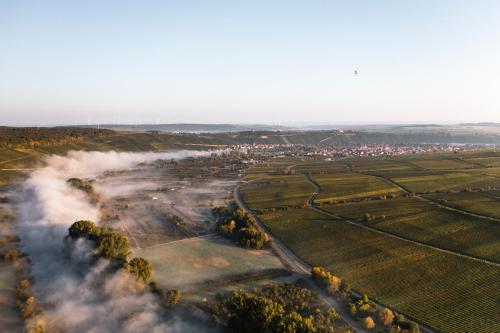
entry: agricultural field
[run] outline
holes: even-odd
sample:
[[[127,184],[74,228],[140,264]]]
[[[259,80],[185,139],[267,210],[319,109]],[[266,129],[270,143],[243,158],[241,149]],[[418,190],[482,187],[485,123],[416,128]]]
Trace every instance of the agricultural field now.
[[[164,288],[179,289],[183,292],[189,292],[195,289],[213,288],[214,282],[227,280],[231,282],[235,281],[244,280],[246,275],[261,273],[265,274],[270,270],[280,270],[285,268],[275,255],[266,250],[247,250],[226,239],[213,235],[207,237],[191,238],[141,249],[134,249],[132,254],[148,259],[154,267],[154,278],[157,283]]]
[[[350,282],[357,291],[368,293],[371,297],[400,311],[441,332],[449,333],[462,332],[491,332],[500,330],[500,326],[497,320],[498,311],[500,271],[496,266],[441,252],[373,232],[339,221],[333,220],[308,208],[302,208],[272,213],[260,216],[273,233],[285,242],[291,250],[310,264],[323,266]]]
[[[242,189],[242,195],[248,205],[253,209],[266,209],[282,207],[299,206],[304,206],[314,190],[305,178],[301,175],[292,175],[290,176],[272,176],[254,181],[245,185]]]
[[[464,154],[432,154],[386,158],[359,158],[336,162],[299,163],[293,168],[297,174],[307,174],[321,187],[314,204],[342,218],[338,220],[308,207],[290,207],[286,210],[277,209],[281,203],[268,197],[265,201],[259,200],[263,193],[273,193],[275,183],[266,183],[260,191],[247,191],[245,201],[253,203],[252,208],[261,212],[260,217],[273,234],[280,239],[297,255],[310,264],[323,266],[350,282],[354,288],[440,332],[492,332],[500,330],[497,320],[500,297],[500,272],[498,264],[500,260],[500,222],[483,217],[500,217],[500,168],[488,167],[474,160],[480,158],[500,158],[500,154],[492,152],[475,152]],[[310,182],[308,188],[294,187],[294,195],[302,198],[311,196],[316,187]],[[350,166],[346,171],[335,166],[344,162]],[[242,191],[250,187],[250,183],[243,186]],[[413,191],[417,195],[409,195],[406,191]],[[341,219],[355,221],[354,225]],[[367,226],[376,230],[365,229],[361,226]],[[303,197],[298,192],[301,188]]]
[[[464,169],[469,169],[474,167],[474,165],[465,161],[462,161],[458,159],[415,159],[410,162],[420,168],[428,170],[443,170]]]
[[[390,179],[410,191],[417,193],[423,193],[439,191],[462,190],[469,188],[478,189],[493,187],[500,187],[500,179],[496,178],[485,173],[480,169],[477,169],[469,171],[465,170],[449,171],[435,170],[437,171],[426,171],[396,172],[377,172],[376,174],[382,177]]]
[[[321,192],[318,198],[317,202],[328,201],[349,200],[362,198],[379,196],[393,194],[398,194],[402,193],[402,190],[396,186],[382,179],[368,175],[353,173],[335,173],[337,174],[321,175],[315,175],[314,180],[318,183],[321,188]]]
[[[329,161],[319,160],[321,161],[301,162],[292,168],[296,173],[300,173],[307,172],[313,174],[321,174],[330,173],[343,172],[348,171],[348,165],[341,161]]]
[[[413,165],[404,160],[399,160],[395,158],[358,158],[354,159],[348,159],[344,161],[353,169],[351,170],[356,172],[379,171],[383,171],[381,170],[390,171],[412,170],[417,167]]]
[[[375,201],[367,201],[322,207],[323,209],[344,217],[357,220],[361,223],[366,223],[372,227],[410,239],[443,248],[500,262],[500,223],[480,218],[468,216],[458,212],[448,210],[424,201],[419,198],[398,198]],[[365,214],[371,215],[370,221],[365,221]]]
[[[424,196],[428,198],[444,205],[481,215],[488,216],[495,218],[500,218],[500,199],[497,191],[482,191],[480,192],[463,192],[441,193],[435,193]]]

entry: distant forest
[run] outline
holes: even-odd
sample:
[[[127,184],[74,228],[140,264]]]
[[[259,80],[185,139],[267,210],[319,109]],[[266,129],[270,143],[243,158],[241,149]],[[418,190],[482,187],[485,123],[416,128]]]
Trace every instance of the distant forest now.
[[[114,133],[114,131],[105,129],[84,128],[70,127],[0,127],[0,147],[7,148],[31,148],[40,146],[57,145],[73,142],[80,142],[85,140],[108,136]]]

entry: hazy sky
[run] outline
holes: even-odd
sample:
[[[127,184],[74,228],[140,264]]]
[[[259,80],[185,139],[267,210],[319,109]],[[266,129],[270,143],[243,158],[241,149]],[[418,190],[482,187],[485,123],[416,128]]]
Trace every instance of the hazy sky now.
[[[327,123],[500,121],[500,1],[432,0],[352,1],[215,1],[103,1],[20,1],[0,0],[0,125],[71,124],[93,122],[121,123],[142,122],[157,123],[187,122],[260,123],[320,122]]]

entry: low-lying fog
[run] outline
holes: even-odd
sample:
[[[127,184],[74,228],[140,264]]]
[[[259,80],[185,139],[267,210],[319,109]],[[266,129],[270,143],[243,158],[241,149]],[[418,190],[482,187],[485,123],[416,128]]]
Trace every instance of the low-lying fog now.
[[[21,238],[22,251],[28,254],[32,262],[31,275],[35,278],[34,289],[37,297],[45,306],[44,320],[49,328],[56,328],[68,332],[200,332],[209,331],[203,323],[203,315],[191,312],[188,324],[181,314],[164,317],[156,300],[149,292],[145,292],[124,272],[110,273],[105,269],[109,264],[105,259],[91,266],[87,242],[81,240],[69,246],[65,239],[68,228],[74,221],[86,219],[124,229],[131,237],[133,246],[148,246],[167,239],[183,238],[182,233],[196,235],[208,233],[212,223],[207,214],[210,206],[223,198],[234,183],[217,181],[192,185],[169,177],[162,170],[139,163],[149,163],[159,159],[181,159],[190,156],[206,156],[213,152],[179,151],[164,153],[70,152],[66,157],[52,156],[46,160],[46,166],[33,172],[21,186],[17,196],[18,233]],[[66,181],[72,177],[94,180],[94,190],[102,197],[98,204],[92,203],[86,194],[70,186]],[[178,228],[181,234],[172,236],[170,230],[164,230],[161,221],[173,215],[181,217],[185,224]],[[157,233],[161,236],[150,236]]]

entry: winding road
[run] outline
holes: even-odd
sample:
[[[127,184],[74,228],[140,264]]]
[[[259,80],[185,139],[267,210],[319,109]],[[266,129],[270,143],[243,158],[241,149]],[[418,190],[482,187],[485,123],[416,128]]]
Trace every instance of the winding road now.
[[[234,200],[241,209],[251,216],[255,218],[258,229],[269,236],[271,248],[284,265],[294,272],[307,277],[306,281],[308,282],[312,290],[314,290],[330,307],[334,308],[339,315],[355,332],[362,333],[369,333],[369,331],[363,328],[358,321],[354,320],[343,306],[333,297],[329,295],[312,281],[311,273],[312,266],[308,264],[298,257],[290,250],[277,238],[273,235],[242,199],[240,188],[241,185],[237,185],[233,192]],[[259,180],[260,179],[254,179],[246,184]]]

